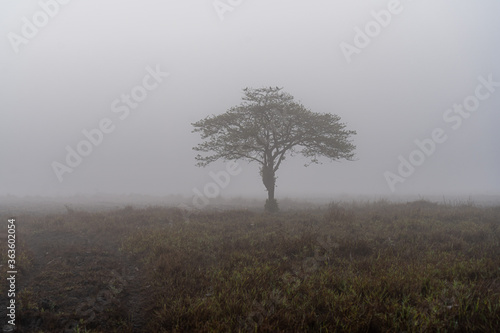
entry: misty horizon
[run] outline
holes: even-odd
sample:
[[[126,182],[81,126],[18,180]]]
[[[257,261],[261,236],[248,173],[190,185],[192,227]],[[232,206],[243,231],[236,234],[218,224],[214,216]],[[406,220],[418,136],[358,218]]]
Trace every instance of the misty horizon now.
[[[338,115],[349,130],[354,130],[355,160],[332,162],[325,158],[322,164],[303,167],[307,160],[300,156],[287,158],[277,173],[276,198],[325,198],[345,195],[395,198],[399,196],[446,197],[500,196],[500,154],[498,149],[500,116],[500,48],[496,42],[500,26],[495,16],[500,5],[493,1],[474,3],[464,1],[439,3],[403,1],[377,1],[369,4],[318,2],[313,4],[296,1],[271,3],[245,2],[230,7],[217,7],[214,2],[193,3],[148,1],[140,3],[111,1],[97,7],[94,2],[43,2],[5,2],[0,5],[1,32],[4,37],[0,50],[2,99],[0,195],[57,197],[105,194],[113,195],[194,196],[215,180],[211,175],[226,170],[227,164],[220,160],[204,168],[196,167],[194,147],[203,141],[190,124],[209,116],[221,114],[242,102],[244,88],[281,87],[310,111]],[[241,171],[217,190],[222,198],[244,197],[266,199],[258,164],[237,161]],[[67,170],[57,174],[54,163]]]

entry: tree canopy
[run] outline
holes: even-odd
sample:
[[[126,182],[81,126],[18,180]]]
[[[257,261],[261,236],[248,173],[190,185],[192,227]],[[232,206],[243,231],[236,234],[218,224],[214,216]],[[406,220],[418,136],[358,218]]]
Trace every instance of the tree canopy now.
[[[254,89],[248,88],[243,89],[244,94],[241,105],[232,107],[225,113],[218,115],[213,115],[192,124],[194,128],[193,132],[199,132],[203,141],[192,149],[209,155],[198,154],[196,158],[198,166],[205,166],[215,161],[245,160],[259,163],[261,176],[268,193],[268,199],[266,203],[266,210],[275,212],[278,208],[274,195],[276,180],[276,172],[287,157],[299,154],[307,158],[306,166],[312,163],[320,163],[320,156],[332,160],[353,160],[355,147],[352,143],[351,138],[357,132],[345,128],[345,124],[341,123],[338,115],[327,113],[316,113],[307,109],[301,104],[295,101],[293,97],[278,87]]]

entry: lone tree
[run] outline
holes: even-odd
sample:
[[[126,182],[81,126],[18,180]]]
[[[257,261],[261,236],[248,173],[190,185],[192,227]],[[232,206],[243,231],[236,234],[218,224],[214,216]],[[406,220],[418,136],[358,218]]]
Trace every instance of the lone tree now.
[[[194,128],[193,132],[200,132],[203,142],[194,147],[195,151],[212,154],[206,156],[196,155],[197,166],[205,166],[219,159],[224,161],[239,160],[254,161],[260,163],[260,173],[264,185],[268,193],[268,198],[265,205],[265,211],[274,212],[278,210],[278,205],[275,199],[276,173],[282,163],[288,155],[300,154],[308,158],[307,166],[313,163],[320,163],[318,159],[321,155],[332,160],[344,159],[353,160],[355,146],[351,143],[350,136],[355,135],[355,131],[345,130],[345,124],[339,122],[340,116],[327,113],[316,113],[312,112],[299,103],[294,101],[293,96],[276,87],[254,89],[247,88],[243,90],[244,94],[243,101],[239,106],[232,107],[226,112],[217,116],[213,115],[192,124]]]

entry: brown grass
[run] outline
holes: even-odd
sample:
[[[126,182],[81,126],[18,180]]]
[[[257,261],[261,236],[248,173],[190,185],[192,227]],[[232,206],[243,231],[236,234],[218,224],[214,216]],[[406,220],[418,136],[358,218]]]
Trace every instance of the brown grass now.
[[[331,204],[327,209],[315,211],[285,212],[273,215],[240,210],[217,212],[196,212],[188,214],[176,208],[151,207],[146,209],[127,208],[109,212],[94,213],[69,210],[67,214],[18,217],[18,332],[255,332],[337,332],[354,331],[377,332],[492,332],[500,330],[500,207],[484,208],[472,204],[442,205],[420,200],[406,204],[394,204],[383,201],[372,203]]]

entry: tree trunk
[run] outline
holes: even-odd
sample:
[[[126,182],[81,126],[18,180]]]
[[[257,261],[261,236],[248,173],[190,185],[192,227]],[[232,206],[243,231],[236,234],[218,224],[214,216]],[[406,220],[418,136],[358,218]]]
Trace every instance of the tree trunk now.
[[[274,196],[275,192],[275,189],[273,185],[272,189],[267,189],[268,193],[268,200],[271,201],[275,200]]]
[[[266,165],[262,167],[261,171],[263,183],[265,185],[266,189],[268,192],[268,199],[274,199],[275,179],[275,174],[273,169],[272,166],[266,166]]]
[[[264,165],[261,170],[262,178],[264,184],[268,193],[268,198],[265,205],[265,210],[269,212],[277,212],[279,208],[274,196],[275,196],[275,188],[276,180],[275,173],[272,166]]]

